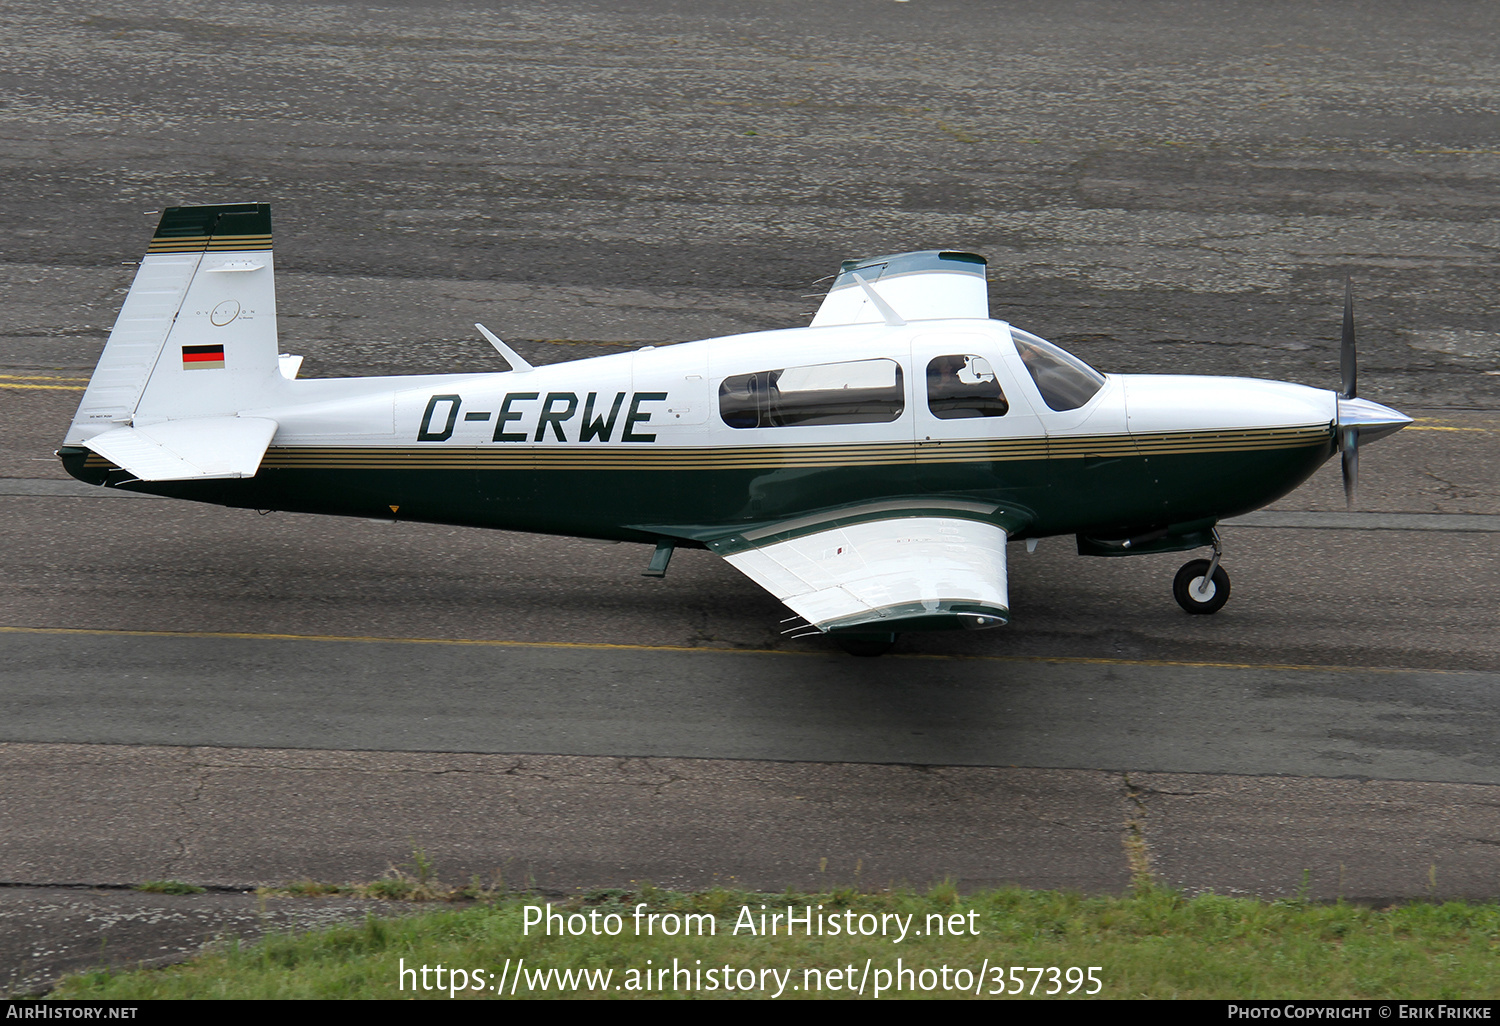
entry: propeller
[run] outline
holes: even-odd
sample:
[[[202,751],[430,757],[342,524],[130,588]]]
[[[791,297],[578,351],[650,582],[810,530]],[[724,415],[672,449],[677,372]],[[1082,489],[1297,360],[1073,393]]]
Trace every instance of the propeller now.
[[[1346,278],[1340,357],[1341,385],[1336,402],[1335,437],[1341,456],[1343,481],[1348,509],[1354,509],[1358,478],[1358,456],[1361,442],[1369,442],[1400,430],[1411,422],[1411,418],[1391,408],[1357,397],[1357,368],[1352,293],[1352,282]]]
[[[1341,373],[1341,398],[1349,401],[1357,398],[1357,368],[1351,279],[1346,277],[1346,286],[1343,312],[1340,363]],[[1342,473],[1347,508],[1352,510],[1354,506],[1358,474],[1358,451],[1359,431],[1353,426],[1346,427],[1341,423],[1339,427],[1338,442],[1342,458]]]

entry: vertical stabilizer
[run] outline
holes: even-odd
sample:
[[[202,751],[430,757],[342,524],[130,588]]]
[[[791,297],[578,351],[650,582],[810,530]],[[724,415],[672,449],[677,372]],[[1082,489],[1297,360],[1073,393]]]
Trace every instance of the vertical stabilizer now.
[[[279,372],[270,209],[266,203],[168,208],[164,212],[64,442],[76,446],[106,431],[125,426],[145,426],[171,420],[234,415],[241,410],[275,403],[287,384]]]

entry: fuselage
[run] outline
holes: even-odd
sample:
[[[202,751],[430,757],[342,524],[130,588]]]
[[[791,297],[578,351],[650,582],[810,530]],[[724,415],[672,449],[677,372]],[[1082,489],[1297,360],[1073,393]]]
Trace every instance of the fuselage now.
[[[778,522],[814,511],[918,495],[984,502],[1012,538],[1064,534],[1122,537],[1158,529],[1187,530],[1260,507],[1296,487],[1335,451],[1336,393],[1293,384],[1241,378],[1100,374],[1060,359],[1042,341],[994,320],[938,320],[789,329],[704,340],[510,372],[385,378],[293,380],[277,384],[275,405],[240,413],[276,421],[276,434],[254,478],[136,483],[95,454],[64,450],[69,472],[86,480],[231,506],[455,524],[608,539],[649,540],[666,536],[688,544],[730,526]]]

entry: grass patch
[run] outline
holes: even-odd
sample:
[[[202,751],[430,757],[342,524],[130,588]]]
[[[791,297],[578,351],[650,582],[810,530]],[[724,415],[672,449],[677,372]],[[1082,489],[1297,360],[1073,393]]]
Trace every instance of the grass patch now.
[[[300,897],[344,896],[356,898],[416,902],[492,901],[507,893],[503,880],[497,875],[493,882],[486,884],[476,875],[468,885],[457,886],[444,883],[437,878],[432,861],[423,848],[415,848],[410,863],[393,865],[378,880],[362,883],[334,884],[306,879],[291,882],[283,887],[261,887],[256,892],[265,897],[287,896]]]
[[[967,993],[1017,988],[1009,967],[1058,967],[1058,990],[1069,990],[1068,968],[1097,966],[1101,998],[1224,998],[1474,999],[1500,996],[1494,967],[1500,938],[1500,904],[1418,903],[1376,909],[1353,905],[1183,895],[1150,886],[1122,898],[1006,889],[961,894],[950,884],[922,893],[900,890],[768,895],[720,888],[693,894],[654,889],[593,891],[551,906],[579,928],[584,922],[621,924],[619,936],[561,936],[524,928],[529,907],[546,906],[543,898],[491,893],[486,900],[415,916],[299,935],[279,935],[161,970],[87,974],[66,979],[50,997],[75,999],[230,998],[360,998],[490,996],[503,975],[508,995],[520,959],[526,963],[514,996],[672,996],[672,967],[717,973],[727,967],[733,991],[700,977],[690,991],[678,975],[678,996],[770,996],[784,978],[783,996],[851,996],[868,964],[866,997],[885,971],[888,988],[898,967],[915,970],[902,995],[962,996],[957,987],[967,972]],[[760,915],[786,911],[787,906],[867,926],[888,915],[910,916],[908,936],[897,944],[892,936],[803,935],[760,935]],[[643,901],[645,914],[706,916],[713,936],[636,936],[634,912]],[[560,989],[558,977],[526,974],[589,972],[596,988]],[[1021,985],[1039,996],[1055,985],[1051,973],[1021,973]],[[664,988],[645,989],[643,972],[666,968]],[[441,990],[434,970],[423,979],[420,968],[444,966]],[[404,963],[410,974],[398,991],[398,969]],[[743,929],[748,914],[758,930]]]
[[[205,888],[179,881],[171,880],[161,880],[157,881],[148,881],[134,886],[134,890],[155,894],[184,895],[205,893]]]

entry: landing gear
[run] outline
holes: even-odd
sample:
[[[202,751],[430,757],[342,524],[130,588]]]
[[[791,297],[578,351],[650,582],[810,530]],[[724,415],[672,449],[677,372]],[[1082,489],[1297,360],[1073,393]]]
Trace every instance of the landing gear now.
[[[832,637],[842,650],[851,656],[866,657],[876,657],[884,654],[893,648],[896,642],[897,636],[893,631],[879,634],[858,635],[836,634]]]
[[[1211,614],[1216,612],[1227,602],[1230,591],[1230,582],[1227,574],[1222,567],[1217,567],[1209,574],[1210,560],[1199,560],[1189,561],[1178,571],[1173,584],[1174,598],[1185,611],[1194,614]]]
[[[1179,605],[1189,614],[1211,614],[1217,612],[1227,601],[1230,595],[1230,583],[1228,575],[1220,565],[1222,549],[1217,529],[1213,535],[1214,554],[1211,560],[1193,560],[1181,567],[1173,581],[1173,594]]]

